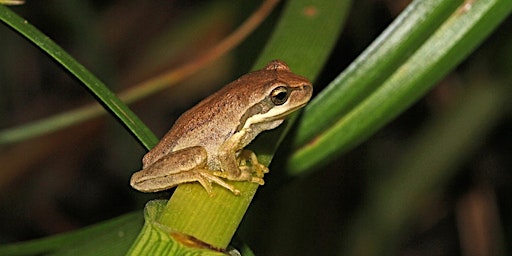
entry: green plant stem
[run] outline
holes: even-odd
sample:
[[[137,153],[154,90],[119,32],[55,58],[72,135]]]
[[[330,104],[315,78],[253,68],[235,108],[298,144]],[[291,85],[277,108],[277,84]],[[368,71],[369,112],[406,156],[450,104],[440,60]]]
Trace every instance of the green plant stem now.
[[[226,189],[215,187],[214,191],[215,195],[211,197],[204,191],[204,188],[196,184],[185,184],[175,191],[165,210],[160,217],[160,223],[182,233],[191,235],[216,247],[225,249],[231,240],[249,205],[257,189],[258,184],[246,182],[234,182],[235,187],[243,192],[238,197]]]

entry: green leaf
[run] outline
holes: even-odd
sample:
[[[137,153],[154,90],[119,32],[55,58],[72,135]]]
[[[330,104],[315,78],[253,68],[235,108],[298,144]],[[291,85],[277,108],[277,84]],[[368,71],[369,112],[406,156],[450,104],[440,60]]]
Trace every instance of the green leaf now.
[[[6,256],[37,255],[41,254],[54,256],[73,255],[124,255],[127,251],[130,245],[135,239],[142,225],[143,219],[140,212],[137,212],[128,214],[72,232],[36,240],[5,245],[0,245],[0,255]]]
[[[334,157],[350,149],[367,138],[420,98],[482,42],[510,12],[512,8],[512,2],[507,0],[457,1],[459,5],[456,9],[452,1],[429,0],[431,1],[415,1],[395,21],[385,33],[355,62],[323,91],[305,111],[302,123],[299,128],[299,137],[295,145],[296,149],[289,161],[287,166],[290,173],[297,174],[325,164]],[[394,51],[404,51],[408,55],[398,54]],[[368,80],[362,78],[364,76],[375,77]],[[411,37],[416,38],[410,42],[406,39]],[[327,115],[331,116],[325,119],[320,117]],[[373,74],[373,69],[381,73]]]
[[[293,72],[306,77],[313,81],[317,78],[321,70],[333,48],[344,24],[346,18],[352,1],[347,0],[335,1],[328,0],[306,1],[287,1],[286,10],[279,22],[274,33],[263,51],[258,58],[252,69],[259,69],[274,59],[280,59],[286,62],[290,67]]]

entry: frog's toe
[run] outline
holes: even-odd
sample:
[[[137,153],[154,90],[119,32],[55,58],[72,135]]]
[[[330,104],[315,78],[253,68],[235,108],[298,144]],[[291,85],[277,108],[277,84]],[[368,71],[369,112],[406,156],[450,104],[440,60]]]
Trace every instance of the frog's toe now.
[[[196,179],[196,181],[200,183],[201,185],[206,191],[209,195],[210,197],[214,196],[214,194],[212,186],[210,180],[202,175],[198,175]]]
[[[262,164],[258,163],[260,167],[259,169],[264,173],[269,173],[269,168]]]
[[[261,164],[258,163],[257,165],[249,166],[241,166],[239,167],[242,173],[247,173],[246,177],[247,177],[246,181],[247,179],[249,181],[255,177],[259,178],[263,178],[265,173],[269,173],[269,169],[265,166]]]
[[[251,180],[251,182],[256,183],[258,183],[260,185],[264,185],[265,183],[263,179],[264,178],[256,177],[253,176]]]
[[[226,172],[220,171],[216,171],[212,172],[213,176],[223,178],[228,178],[228,176]]]
[[[253,167],[255,173],[259,176],[257,177],[263,177],[264,174],[269,172],[269,170],[265,165],[258,163]]]
[[[219,177],[223,177],[216,174],[218,172],[211,173],[208,171],[204,171],[206,172],[200,172],[198,173],[202,176],[203,180],[206,180],[207,185],[203,184],[202,182],[198,180],[205,189],[210,195],[211,196],[213,195],[213,191],[211,185],[212,181],[213,182],[224,188],[230,190],[233,194],[238,195],[240,194],[240,191],[234,187],[234,186],[227,183]]]

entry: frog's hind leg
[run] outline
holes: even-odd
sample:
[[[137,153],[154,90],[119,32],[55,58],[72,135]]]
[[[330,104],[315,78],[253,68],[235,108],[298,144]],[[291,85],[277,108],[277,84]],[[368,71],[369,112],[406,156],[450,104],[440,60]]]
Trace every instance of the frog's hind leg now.
[[[229,190],[236,195],[240,195],[240,191],[220,178],[212,174],[210,170],[204,169],[195,169],[180,173],[176,173],[165,177],[162,177],[152,182],[158,182],[162,184],[158,190],[153,189],[149,189],[139,188],[135,182],[136,177],[135,173],[132,179],[132,186],[137,189],[143,192],[155,192],[167,189],[181,184],[188,183],[199,182],[209,195],[213,196],[214,194],[212,186],[212,182],[216,183],[220,186],[225,188]]]
[[[197,146],[176,151],[168,155],[162,157],[157,161],[140,171],[133,174],[130,182],[131,186],[140,191],[145,192],[155,192],[165,190],[184,183],[199,182],[212,197],[213,189],[211,183],[216,183],[237,195],[241,192],[212,173],[207,167],[207,151],[202,147]]]

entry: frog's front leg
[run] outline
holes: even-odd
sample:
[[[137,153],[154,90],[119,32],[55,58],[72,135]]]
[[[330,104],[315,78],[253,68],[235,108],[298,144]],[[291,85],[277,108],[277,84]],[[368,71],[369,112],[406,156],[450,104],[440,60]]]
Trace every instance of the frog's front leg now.
[[[207,152],[202,146],[196,146],[176,151],[164,156],[142,170],[137,172],[132,175],[130,183],[133,188],[143,192],[155,192],[165,190],[184,183],[193,182],[199,182],[211,196],[213,192],[211,183],[213,182],[231,191],[235,194],[240,194],[238,190],[218,177],[214,175],[212,171],[207,168]]]
[[[260,163],[258,161],[255,153],[249,150],[243,149],[238,156],[233,152],[226,151],[218,157],[220,162],[222,171],[218,171],[214,172],[214,175],[230,180],[239,181],[248,181],[264,185],[263,175],[269,171],[267,167]]]

